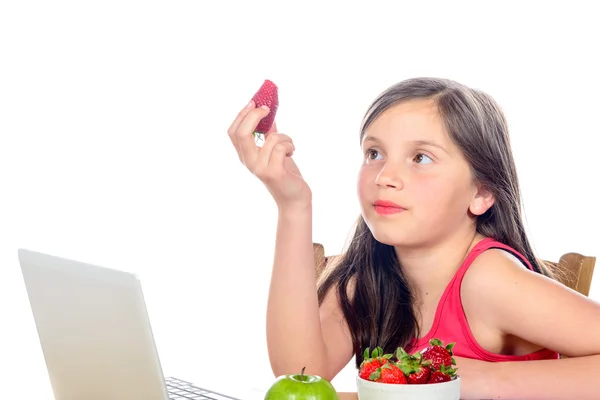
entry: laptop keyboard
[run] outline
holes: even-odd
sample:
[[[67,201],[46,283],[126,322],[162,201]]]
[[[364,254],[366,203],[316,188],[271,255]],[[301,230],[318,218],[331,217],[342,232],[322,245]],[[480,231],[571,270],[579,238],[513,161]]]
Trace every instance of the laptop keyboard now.
[[[232,397],[228,396],[195,386],[191,383],[183,380],[171,377],[166,377],[165,381],[170,400],[239,400]]]

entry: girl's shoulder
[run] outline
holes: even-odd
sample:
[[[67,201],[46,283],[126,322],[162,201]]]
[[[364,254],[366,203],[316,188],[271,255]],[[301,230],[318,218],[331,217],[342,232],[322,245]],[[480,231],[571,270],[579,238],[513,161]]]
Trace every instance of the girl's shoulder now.
[[[524,276],[540,275],[533,271],[532,267],[528,260],[521,254],[513,248],[509,246],[490,238],[485,238],[476,244],[465,261],[465,269],[461,284],[461,292],[464,294],[472,291],[476,294],[480,294],[486,288],[491,290],[499,285],[501,287],[505,285],[516,285],[523,280]]]
[[[481,288],[485,286],[493,284],[494,281],[498,282],[502,282],[508,279],[512,279],[524,273],[534,273],[531,268],[528,262],[512,252],[502,248],[493,247],[489,247],[475,255],[468,268],[463,279],[462,286],[465,287],[473,286]]]
[[[534,293],[538,292],[540,280],[545,278],[541,275],[532,271],[524,258],[513,249],[494,241],[490,240],[478,246],[468,267],[464,272],[459,291],[462,305],[464,310],[469,312],[471,318],[479,320],[486,324],[504,330],[504,324],[510,319],[507,314],[517,312],[523,299],[527,298]]]
[[[491,238],[484,238],[475,245],[467,257],[466,263],[478,265],[492,263],[504,263],[509,262],[513,263],[517,266],[523,267],[524,266],[528,269],[533,270],[533,268],[529,261],[520,253],[515,249],[508,245]]]

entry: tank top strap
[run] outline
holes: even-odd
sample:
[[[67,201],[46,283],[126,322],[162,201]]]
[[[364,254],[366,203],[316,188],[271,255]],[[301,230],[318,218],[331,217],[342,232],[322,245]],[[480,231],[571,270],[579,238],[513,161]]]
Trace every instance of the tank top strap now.
[[[480,241],[474,246],[465,259],[456,274],[456,279],[457,283],[461,283],[462,278],[473,261],[483,252],[489,249],[496,248],[506,250],[518,258],[529,269],[533,271],[534,270],[530,262],[520,253],[511,247],[496,240],[491,238],[485,238]]]

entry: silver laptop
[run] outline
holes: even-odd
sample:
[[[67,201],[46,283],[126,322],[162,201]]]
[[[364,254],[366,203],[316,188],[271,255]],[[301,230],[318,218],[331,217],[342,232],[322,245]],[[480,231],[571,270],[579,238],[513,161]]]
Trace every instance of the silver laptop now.
[[[88,264],[19,248],[18,255],[25,284],[54,394],[56,400],[151,400],[184,399],[201,400],[209,399],[230,400],[234,397],[195,386],[189,382],[174,378],[164,378],[149,320],[140,281],[135,274]]]

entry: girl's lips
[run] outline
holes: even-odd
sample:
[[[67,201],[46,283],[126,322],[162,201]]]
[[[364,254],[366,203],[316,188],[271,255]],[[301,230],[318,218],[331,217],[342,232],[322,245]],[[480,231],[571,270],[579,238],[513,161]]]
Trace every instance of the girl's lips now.
[[[375,205],[374,208],[377,213],[381,215],[388,215],[400,213],[404,211],[405,211],[405,209],[401,207],[397,206],[391,206]]]
[[[400,213],[406,209],[393,202],[385,200],[378,200],[374,202],[375,211],[380,215],[388,215]]]
[[[374,206],[389,207],[391,207],[403,209],[405,208],[401,206],[400,205],[390,201],[384,200],[377,200],[374,202]]]

